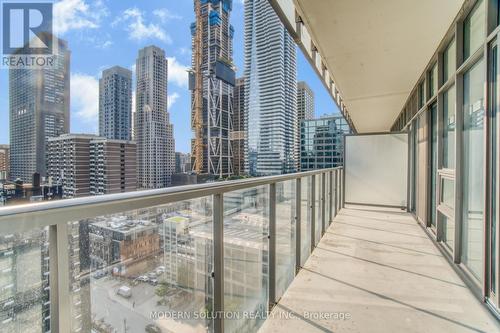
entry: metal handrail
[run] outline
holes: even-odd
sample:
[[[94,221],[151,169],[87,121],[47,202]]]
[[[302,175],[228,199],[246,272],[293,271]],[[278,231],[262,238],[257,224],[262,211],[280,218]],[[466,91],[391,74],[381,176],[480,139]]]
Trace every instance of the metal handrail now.
[[[126,211],[141,209],[187,200],[249,188],[320,174],[343,168],[324,169],[281,175],[260,177],[229,181],[173,187],[151,190],[145,190],[132,192],[94,196],[29,204],[0,208],[0,234],[5,233],[21,232],[34,228],[39,228],[62,223],[100,216],[114,214]]]

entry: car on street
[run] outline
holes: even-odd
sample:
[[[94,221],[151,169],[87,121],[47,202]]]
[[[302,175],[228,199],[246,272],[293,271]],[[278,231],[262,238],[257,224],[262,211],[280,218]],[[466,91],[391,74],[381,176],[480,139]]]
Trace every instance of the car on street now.
[[[125,298],[130,298],[132,295],[132,291],[130,287],[126,286],[122,286],[117,290],[117,294]]]
[[[143,282],[148,282],[149,280],[148,276],[144,275],[142,275],[138,277],[137,280]]]

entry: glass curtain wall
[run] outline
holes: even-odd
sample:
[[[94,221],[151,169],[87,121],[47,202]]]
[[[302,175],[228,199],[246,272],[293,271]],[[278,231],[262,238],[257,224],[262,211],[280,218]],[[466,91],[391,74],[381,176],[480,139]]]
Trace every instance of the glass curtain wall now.
[[[466,274],[476,292],[481,293],[498,312],[500,305],[498,294],[499,278],[499,212],[498,208],[500,191],[497,179],[500,175],[498,159],[499,147],[498,127],[500,123],[497,115],[500,102],[498,80],[500,60],[498,56],[497,41],[500,34],[498,14],[500,0],[477,0],[464,3],[462,14],[454,21],[448,34],[418,81],[413,95],[402,108],[399,120],[407,110],[417,106],[418,112],[411,124],[411,154],[413,158],[411,174],[412,192],[415,202],[411,208],[420,222],[429,226],[436,226],[436,238],[452,255],[454,260]],[[401,130],[407,126],[410,116],[399,125],[396,121],[394,129]],[[463,38],[454,33],[453,25],[457,26]],[[436,62],[439,79],[436,86]],[[434,105],[437,96],[437,113]]]
[[[462,130],[463,150],[463,175],[462,179],[463,185],[462,238],[462,261],[477,279],[483,281],[483,239],[484,227],[483,223],[484,207],[484,117],[485,110],[484,99],[484,84],[485,80],[484,61],[480,60],[465,73],[463,79],[464,88],[463,107],[463,126]]]

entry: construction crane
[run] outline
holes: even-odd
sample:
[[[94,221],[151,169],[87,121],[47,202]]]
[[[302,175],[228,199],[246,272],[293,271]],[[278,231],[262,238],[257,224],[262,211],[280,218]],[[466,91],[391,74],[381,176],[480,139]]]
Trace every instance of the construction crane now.
[[[193,171],[197,174],[201,174],[203,170],[203,154],[204,150],[203,137],[203,84],[202,61],[202,41],[203,27],[201,11],[201,0],[194,0],[195,6],[196,25],[194,39],[193,60],[194,66],[193,71],[195,82],[193,92],[194,97],[193,100],[194,105],[193,109],[192,128],[193,126],[195,136],[194,141],[194,156]]]

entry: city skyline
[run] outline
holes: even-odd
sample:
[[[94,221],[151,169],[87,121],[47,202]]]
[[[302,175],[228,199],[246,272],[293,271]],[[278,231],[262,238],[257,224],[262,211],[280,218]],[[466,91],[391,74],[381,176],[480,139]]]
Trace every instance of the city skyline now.
[[[175,130],[176,151],[187,153],[191,151],[191,130],[190,113],[191,107],[190,92],[187,86],[188,76],[186,70],[191,67],[191,42],[190,25],[194,20],[193,1],[181,1],[174,4],[161,1],[150,1],[141,3],[139,9],[134,1],[122,1],[112,4],[107,2],[82,0],[78,2],[86,6],[77,6],[69,1],[57,1],[54,11],[57,23],[57,34],[68,42],[68,46],[71,51],[71,124],[70,133],[98,134],[99,81],[105,68],[120,66],[135,71],[135,60],[138,50],[145,46],[154,44],[165,50],[169,63],[169,110]],[[303,55],[298,50],[298,79],[307,81],[315,92],[317,104],[316,115],[338,112],[329,95]],[[243,72],[243,10],[242,1],[234,1],[231,23],[235,27],[234,48],[234,61],[239,77]],[[0,97],[0,121],[8,124],[8,71],[3,69],[0,73]],[[0,144],[9,144],[9,130],[0,131]],[[105,20],[113,17],[117,19]]]

